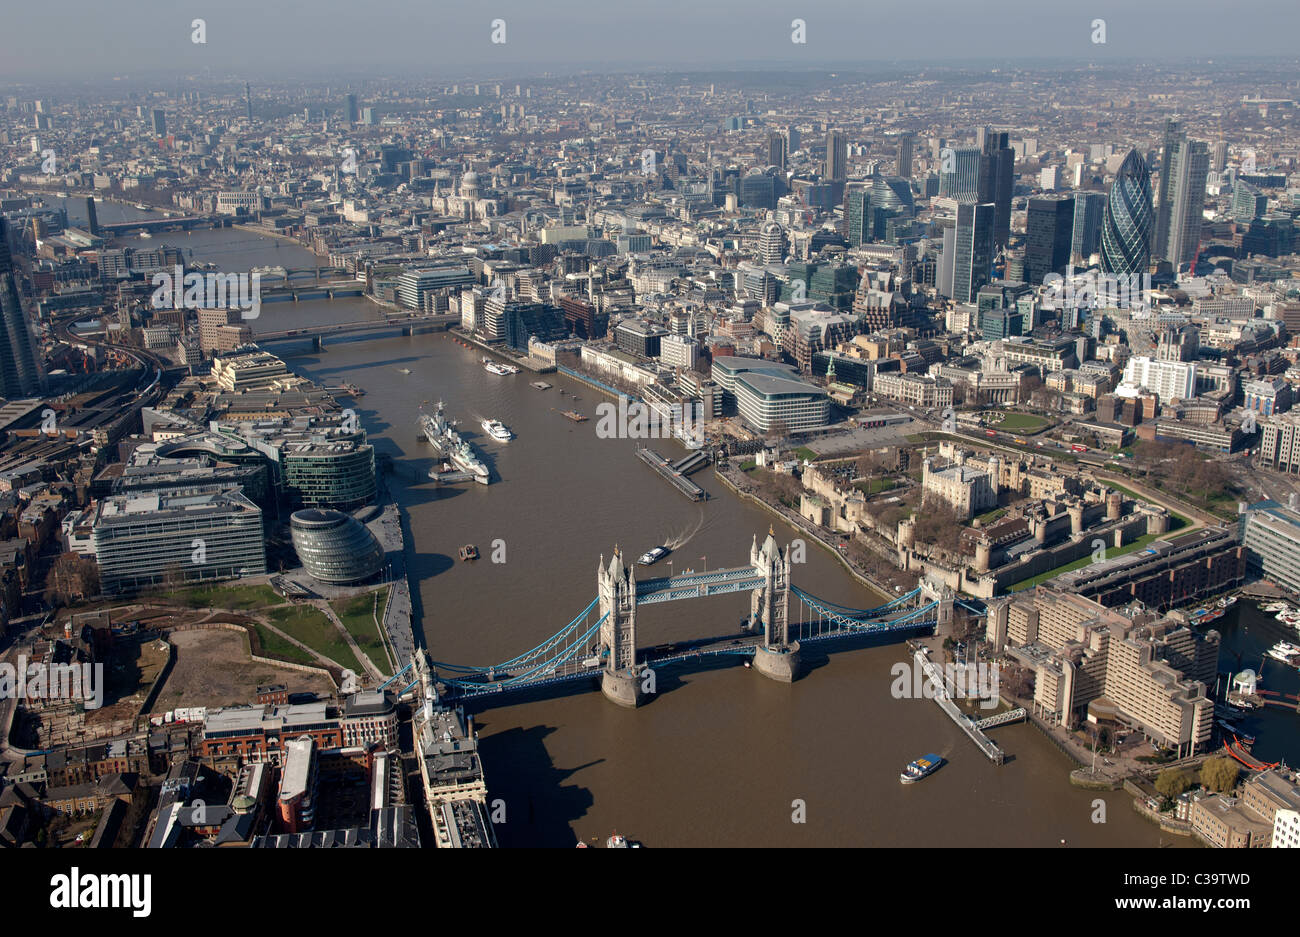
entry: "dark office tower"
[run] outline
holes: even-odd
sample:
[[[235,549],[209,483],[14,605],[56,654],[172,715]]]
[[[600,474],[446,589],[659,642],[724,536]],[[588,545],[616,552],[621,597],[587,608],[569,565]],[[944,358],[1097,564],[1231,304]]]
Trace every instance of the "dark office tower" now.
[[[251,97],[251,89],[249,83],[246,82],[245,88],[246,96],[246,118],[250,123],[253,119]]]
[[[1181,123],[1171,118],[1166,120],[1162,143],[1161,162],[1158,179],[1158,190],[1155,205],[1156,214],[1152,246],[1152,255],[1157,258],[1163,258],[1167,251],[1171,202],[1170,201],[1170,176],[1169,167],[1173,151],[1185,138],[1181,131]]]
[[[355,94],[347,94],[345,98],[345,119],[349,125],[355,125],[359,120],[359,113],[357,97]]]
[[[1070,196],[1058,197],[1031,197],[1028,203],[1023,279],[1031,285],[1040,285],[1048,274],[1054,273],[1063,275],[1069,262],[1074,220],[1075,200]]]
[[[1159,218],[1166,224],[1162,235],[1157,239],[1165,245],[1163,254],[1157,253],[1155,257],[1167,259],[1177,269],[1182,264],[1194,261],[1200,243],[1209,161],[1208,147],[1204,142],[1188,140],[1184,137],[1176,141],[1172,149],[1166,151],[1161,172],[1161,182],[1169,203],[1167,213],[1162,204]],[[1167,177],[1168,185],[1163,184]]]
[[[91,235],[99,235],[99,227],[94,199],[92,196],[87,196],[85,200],[85,211],[87,219],[87,230]]]
[[[10,253],[7,222],[0,217],[0,396],[9,399],[32,396],[40,393],[43,380],[33,335],[21,305],[16,274]]]
[[[910,179],[912,172],[912,162],[914,139],[912,133],[904,133],[899,136],[898,140],[896,166],[897,175],[905,179]]]
[[[778,132],[769,132],[767,139],[767,164],[777,167],[784,171],[787,164],[786,138]]]
[[[1076,191],[1075,197],[1074,221],[1072,235],[1071,256],[1085,260],[1099,249],[1102,223],[1105,210],[1106,197],[1104,193],[1091,191]]]
[[[995,251],[994,237],[995,205],[991,203],[963,203],[958,205],[953,272],[953,302],[974,302],[980,288],[990,281]]]
[[[159,107],[151,108],[151,118],[153,133],[156,138],[161,138],[166,136],[166,122],[164,109]]]
[[[994,237],[996,246],[1005,247],[1009,238],[1012,198],[1014,183],[1014,152],[1009,145],[1008,134],[1004,132],[994,132],[985,128],[979,170],[979,179],[977,199],[979,203],[993,203],[995,207]]]
[[[845,199],[845,236],[850,246],[857,247],[871,240],[871,199],[869,190],[862,188],[855,188],[847,193]]]
[[[847,179],[847,143],[845,135],[840,131],[828,131],[826,150],[826,156],[824,172],[824,178],[830,181],[838,181],[842,182]]]
[[[1150,241],[1154,220],[1149,173],[1145,162],[1136,149],[1132,149],[1123,162],[1108,194],[1101,235],[1101,259],[1103,272],[1125,275],[1149,273],[1150,265]]]
[[[787,140],[787,154],[793,153],[800,149],[801,143],[801,135],[798,129],[792,125],[787,128],[786,136]]]

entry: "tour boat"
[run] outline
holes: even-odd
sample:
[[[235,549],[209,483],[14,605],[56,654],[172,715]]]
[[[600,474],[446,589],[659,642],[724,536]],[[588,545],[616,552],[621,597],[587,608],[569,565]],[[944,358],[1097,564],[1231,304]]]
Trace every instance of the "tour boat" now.
[[[900,776],[901,784],[911,784],[930,775],[940,767],[943,762],[941,756],[931,753],[915,760],[909,764]]]
[[[508,441],[513,438],[513,434],[504,424],[496,420],[483,419],[481,424],[485,431],[493,438],[499,441]]]
[[[639,565],[646,566],[652,565],[667,556],[671,551],[666,546],[657,546],[640,557],[638,561]]]

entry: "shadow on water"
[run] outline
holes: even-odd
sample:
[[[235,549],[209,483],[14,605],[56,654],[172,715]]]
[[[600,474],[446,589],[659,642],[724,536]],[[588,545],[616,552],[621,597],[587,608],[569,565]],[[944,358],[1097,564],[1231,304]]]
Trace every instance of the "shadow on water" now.
[[[581,770],[603,763],[604,759],[598,759],[568,769],[556,767],[545,745],[545,738],[558,730],[545,726],[515,728],[489,735],[491,720],[475,719],[480,731],[479,749],[485,764],[492,766],[490,804],[497,799],[505,801],[505,822],[494,827],[501,847],[561,847],[574,845],[574,836],[569,826],[585,817],[594,803],[593,795],[587,788],[566,782]]]

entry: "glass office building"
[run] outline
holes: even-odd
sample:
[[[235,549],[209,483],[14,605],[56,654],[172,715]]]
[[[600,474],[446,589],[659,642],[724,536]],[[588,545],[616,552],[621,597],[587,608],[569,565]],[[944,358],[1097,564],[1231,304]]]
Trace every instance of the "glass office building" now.
[[[227,579],[266,573],[262,510],[240,492],[231,490],[218,492],[174,489],[133,495],[114,495],[101,501],[94,519],[92,541],[104,592],[113,593],[186,581]]]
[[[324,509],[304,509],[294,513],[290,519],[292,541],[303,566],[312,577],[326,584],[349,584],[363,581],[377,574],[384,566],[384,550],[370,531],[354,517],[339,511]]]
[[[1103,223],[1101,242],[1102,267],[1104,272],[1123,275],[1142,274],[1149,272],[1151,239],[1154,220],[1149,172],[1145,162],[1136,149],[1132,149],[1123,162],[1109,192]]]

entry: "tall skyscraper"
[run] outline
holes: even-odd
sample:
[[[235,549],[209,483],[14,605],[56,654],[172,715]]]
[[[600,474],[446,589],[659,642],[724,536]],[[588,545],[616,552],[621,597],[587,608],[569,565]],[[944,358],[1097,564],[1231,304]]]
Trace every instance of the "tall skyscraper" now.
[[[87,231],[92,235],[99,235],[99,228],[95,203],[93,196],[87,196],[85,200],[85,211],[87,218]]]
[[[994,237],[995,206],[991,203],[963,203],[958,206],[953,273],[953,292],[952,299],[956,302],[974,302],[980,288],[991,280],[995,250]]]
[[[1092,191],[1077,191],[1075,195],[1074,219],[1071,242],[1071,256],[1084,261],[1099,249],[1102,224],[1105,210],[1106,198],[1104,193]]]
[[[977,147],[942,147],[940,153],[939,196],[955,199],[961,202],[975,202],[978,198],[979,190],[981,153]]]
[[[1154,220],[1149,172],[1145,162],[1136,149],[1132,149],[1122,163],[1108,194],[1101,235],[1101,250],[1102,270],[1108,273],[1127,275],[1148,273],[1150,266],[1150,241]]]
[[[1012,196],[1014,184],[1014,168],[1015,156],[1006,132],[994,132],[986,128],[980,157],[977,201],[981,203],[992,202],[995,206],[994,238],[996,247],[1005,247],[1009,238]]]
[[[1041,284],[1048,273],[1064,274],[1069,261],[1074,222],[1075,200],[1070,196],[1057,197],[1039,196],[1030,198],[1028,203],[1024,265],[1024,280],[1033,285]]]
[[[846,193],[845,202],[845,236],[851,247],[860,246],[871,239],[871,199],[869,190],[864,188],[856,188]]]
[[[800,149],[801,145],[801,135],[799,131],[795,126],[792,125],[787,128],[786,134],[787,142],[787,154],[793,153]]]
[[[767,164],[775,166],[784,171],[787,163],[786,139],[781,133],[773,131],[768,133],[767,142]]]
[[[151,108],[151,120],[153,133],[156,138],[161,138],[166,136],[166,122],[164,109],[160,107]]]
[[[251,89],[249,84],[247,81],[245,85],[246,103],[246,118],[250,123],[253,119],[251,96]]]
[[[1216,172],[1222,173],[1226,167],[1228,146],[1226,141],[1221,140],[1215,143],[1212,156],[1211,168]]]
[[[354,125],[358,123],[359,119],[359,115],[357,95],[350,93],[345,96],[344,116],[346,121],[349,125]]]
[[[1209,156],[1207,145],[1200,141],[1191,141],[1183,137],[1174,142],[1172,149],[1165,152],[1161,175],[1161,187],[1168,201],[1168,209],[1162,204],[1158,218],[1165,226],[1157,231],[1157,244],[1163,245],[1163,251],[1157,251],[1155,256],[1167,259],[1176,268],[1181,264],[1194,261],[1199,246],[1205,201]]]
[[[910,179],[912,172],[912,163],[914,140],[913,133],[902,133],[898,139],[896,167],[897,175],[905,179]]]
[[[1170,184],[1171,176],[1169,169],[1173,151],[1181,140],[1185,140],[1182,131],[1180,122],[1172,118],[1168,118],[1165,123],[1161,153],[1161,161],[1155,205],[1156,214],[1152,245],[1152,255],[1157,258],[1163,258],[1166,254],[1169,229],[1170,204]]]
[[[0,216],[0,395],[7,399],[32,396],[40,393],[44,379],[35,343],[35,339],[21,304],[16,274],[10,251],[8,225]]]
[[[827,180],[843,182],[847,177],[847,141],[843,132],[833,130],[828,132],[826,148],[826,158],[824,170],[824,176]]]

